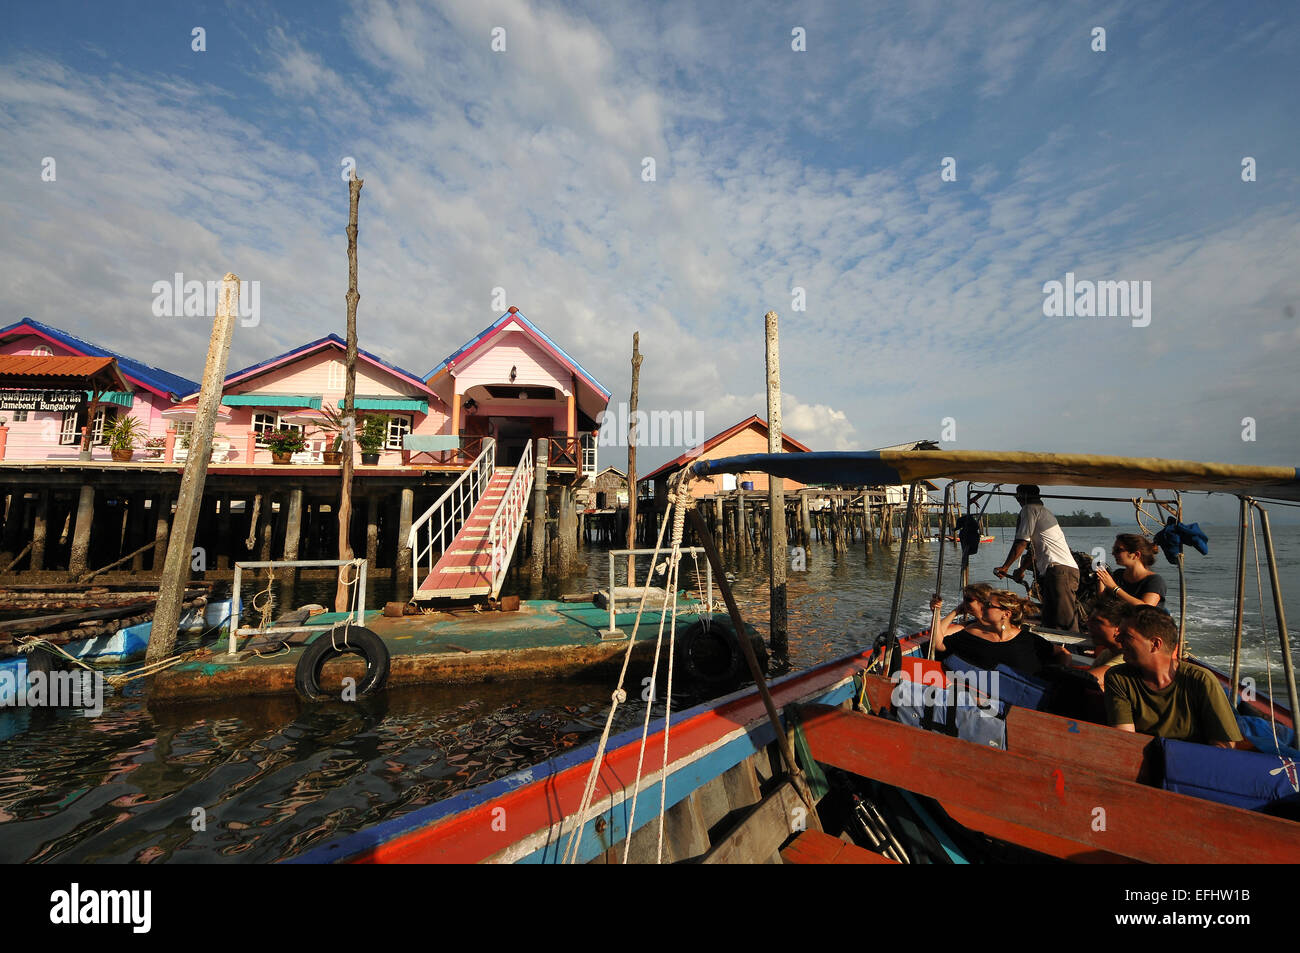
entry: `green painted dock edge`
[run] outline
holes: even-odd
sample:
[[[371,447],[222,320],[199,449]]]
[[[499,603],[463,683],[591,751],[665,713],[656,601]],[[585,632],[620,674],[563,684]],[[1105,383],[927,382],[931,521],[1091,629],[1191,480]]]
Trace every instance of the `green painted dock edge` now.
[[[611,640],[600,635],[609,625],[609,611],[589,603],[528,600],[515,612],[461,610],[390,618],[373,609],[365,614],[366,626],[383,639],[392,657],[388,686],[454,684],[545,678],[599,677],[620,667],[636,617],[635,609],[615,614],[615,625],[624,634]],[[294,693],[294,672],[302,647],[266,657],[216,655],[179,664],[155,676],[149,694],[150,707],[236,698]],[[646,610],[638,628],[632,657],[638,665],[651,661],[663,607]],[[682,599],[677,606],[678,636],[699,618],[699,603]],[[342,620],[343,614],[327,613],[311,620],[323,630],[309,641],[328,636],[329,628]],[[364,670],[359,658],[353,667],[357,676]],[[665,620],[663,639],[668,640],[668,626]]]

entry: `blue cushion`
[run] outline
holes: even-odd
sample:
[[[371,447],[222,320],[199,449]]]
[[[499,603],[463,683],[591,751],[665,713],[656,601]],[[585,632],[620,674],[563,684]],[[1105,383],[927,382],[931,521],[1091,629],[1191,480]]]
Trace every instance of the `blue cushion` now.
[[[1161,738],[1165,762],[1165,789],[1243,808],[1255,810],[1280,802],[1300,803],[1300,768],[1295,761],[1284,755],[1239,750]]]

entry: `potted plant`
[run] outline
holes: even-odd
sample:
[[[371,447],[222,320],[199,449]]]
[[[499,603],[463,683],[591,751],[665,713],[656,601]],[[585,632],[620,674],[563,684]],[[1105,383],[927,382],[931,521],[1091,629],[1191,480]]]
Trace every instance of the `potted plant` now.
[[[379,455],[387,441],[389,419],[384,415],[373,415],[365,418],[362,429],[356,438],[361,450],[362,463],[368,465],[374,465],[378,463]]]
[[[327,465],[340,465],[342,460],[345,437],[354,434],[355,426],[350,419],[343,416],[341,412],[326,405],[322,411],[326,419],[320,423],[321,432],[333,435],[329,448],[322,451],[323,462]]]
[[[283,429],[265,433],[262,439],[272,453],[272,459],[275,464],[287,464],[291,462],[292,455],[302,451],[305,446],[305,437],[301,431],[290,429]]]
[[[131,461],[135,445],[144,439],[147,432],[143,424],[132,415],[116,418],[105,430],[105,439],[109,446],[113,461],[126,462]]]
[[[165,437],[157,436],[146,440],[143,445],[146,455],[146,460],[153,460],[163,457],[165,450]]]

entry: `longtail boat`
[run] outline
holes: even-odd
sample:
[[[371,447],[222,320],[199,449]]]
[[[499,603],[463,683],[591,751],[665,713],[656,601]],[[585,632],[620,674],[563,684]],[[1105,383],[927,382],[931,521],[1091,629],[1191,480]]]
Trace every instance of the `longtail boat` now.
[[[999,736],[986,744],[959,737],[928,717],[921,727],[894,719],[908,703],[905,660],[923,661],[927,640],[899,637],[896,627],[908,533],[903,534],[889,629],[873,648],[766,684],[754,665],[755,686],[611,738],[313,849],[298,862],[736,862],[847,863],[1023,861],[1213,863],[1295,862],[1300,856],[1300,791],[1294,733],[1295,684],[1270,530],[1260,499],[1300,501],[1300,476],[1294,468],[1238,466],[1081,455],[922,451],[753,455],[697,462],[693,475],[759,471],[810,483],[898,485],[934,478],[960,481],[1172,490],[1181,515],[1181,492],[1229,492],[1242,501],[1233,672],[1221,678],[1241,714],[1266,718],[1284,746],[1271,753],[1229,750],[1164,740],[1023,707],[1009,707],[990,718]],[[1260,514],[1291,709],[1261,695],[1242,698],[1239,664],[1246,567],[1246,530],[1255,511]],[[1173,786],[1167,772],[1179,745],[1219,761],[1211,773],[1246,775],[1251,797],[1220,795],[1209,782]],[[739,614],[718,561],[714,569],[736,626]],[[697,514],[689,514],[712,561],[718,558]]]

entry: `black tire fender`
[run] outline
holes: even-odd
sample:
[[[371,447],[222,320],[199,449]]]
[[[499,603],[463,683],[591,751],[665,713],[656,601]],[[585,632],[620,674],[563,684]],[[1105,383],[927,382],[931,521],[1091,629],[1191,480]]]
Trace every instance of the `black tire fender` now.
[[[687,678],[706,686],[724,686],[736,684],[748,678],[750,673],[742,651],[730,622],[719,618],[715,618],[706,624],[702,619],[694,622],[678,637],[677,660]],[[761,670],[766,668],[766,650],[760,638],[750,635]]]
[[[366,660],[366,673],[356,687],[358,699],[379,693],[384,688],[390,671],[390,654],[383,640],[370,629],[356,625],[323,632],[304,651],[295,668],[295,689],[301,698],[311,701],[329,700],[333,695],[322,692],[320,685],[321,672],[326,662],[345,654],[359,654]]]

